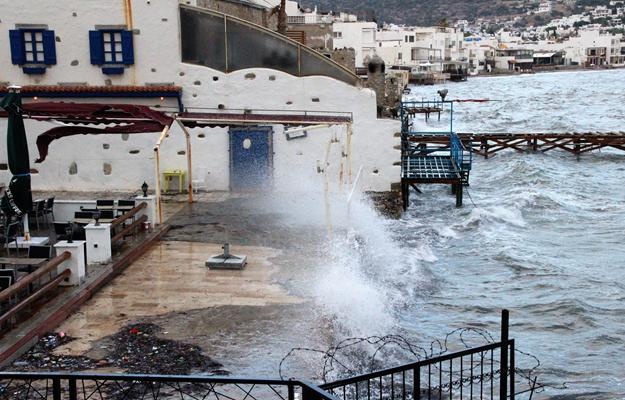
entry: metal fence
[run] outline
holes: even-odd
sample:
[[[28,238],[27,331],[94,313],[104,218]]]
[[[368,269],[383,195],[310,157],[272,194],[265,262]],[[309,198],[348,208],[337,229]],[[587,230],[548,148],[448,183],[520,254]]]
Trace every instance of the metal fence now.
[[[185,400],[189,399],[266,400],[336,400],[336,398],[313,385],[301,381],[289,380],[243,379],[228,377],[186,376],[91,374],[25,373],[0,373],[0,400],[27,400],[33,399],[44,400],[74,400],[171,399]]]
[[[502,316],[501,341],[478,347],[375,372],[320,385],[320,388],[344,400],[377,399],[383,400],[460,399],[515,399],[515,355],[514,340],[508,340],[508,312],[504,309]]]

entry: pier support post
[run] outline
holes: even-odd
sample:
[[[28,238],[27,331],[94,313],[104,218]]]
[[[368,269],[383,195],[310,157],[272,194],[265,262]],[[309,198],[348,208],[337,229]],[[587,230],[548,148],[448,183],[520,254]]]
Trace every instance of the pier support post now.
[[[407,210],[409,203],[409,184],[407,183],[402,181],[401,186],[402,204],[404,212],[405,211]]]
[[[452,184],[451,187],[451,193],[452,195],[456,195],[457,194],[456,185],[457,184]]]
[[[456,207],[462,207],[463,201],[463,187],[462,183],[459,183],[454,185],[455,187],[456,203]]]

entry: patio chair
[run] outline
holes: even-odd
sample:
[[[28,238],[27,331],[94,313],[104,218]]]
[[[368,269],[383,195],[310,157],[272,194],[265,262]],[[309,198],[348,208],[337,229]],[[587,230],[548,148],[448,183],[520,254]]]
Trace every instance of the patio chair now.
[[[100,210],[110,210],[114,209],[114,200],[96,200],[96,208]]]
[[[111,220],[115,218],[115,214],[114,210],[104,210],[100,211],[100,219],[111,219]]]
[[[117,211],[118,215],[122,215],[134,208],[136,205],[136,201],[134,200],[123,200],[119,199],[117,203]]]
[[[48,225],[54,221],[54,212],[53,210],[55,197],[51,197],[45,200],[44,215],[46,219]],[[51,216],[51,219],[48,219],[48,216]]]
[[[54,222],[54,227],[57,241],[68,240],[70,238],[67,232],[68,223],[58,222]],[[84,227],[78,224],[74,224],[72,234],[72,240],[85,240],[86,235],[85,232]]]
[[[38,230],[40,229],[39,218],[45,218],[45,214],[44,213],[46,204],[46,200],[38,200],[33,203],[33,207],[31,212],[29,214],[30,217],[35,219],[37,227],[37,231]]]
[[[21,224],[19,220],[16,220],[5,225],[1,236],[3,243],[4,241],[4,246],[7,250],[7,254],[11,255],[11,247],[13,247],[8,245],[15,243],[15,247],[17,255],[19,256],[19,248],[17,238],[20,231]]]
[[[192,189],[194,193],[198,193],[199,190],[207,190],[206,179],[208,174],[206,168],[198,168],[196,172],[195,170],[193,173],[192,185]]]
[[[11,285],[15,283],[16,279],[16,274],[14,270],[12,269],[0,269],[0,290],[3,290],[7,288]]]
[[[13,282],[12,277],[0,276],[0,290],[4,290],[10,287]]]
[[[39,245],[31,245],[28,249],[28,258],[41,258],[50,259],[52,254],[52,248],[51,246]]]
[[[57,241],[65,240],[69,240],[69,236],[67,234],[67,228],[69,224],[68,223],[60,222],[55,222],[53,223]]]
[[[89,219],[89,220],[93,219],[93,212],[97,211],[99,210],[94,210],[96,211],[76,211],[74,214],[74,219]]]

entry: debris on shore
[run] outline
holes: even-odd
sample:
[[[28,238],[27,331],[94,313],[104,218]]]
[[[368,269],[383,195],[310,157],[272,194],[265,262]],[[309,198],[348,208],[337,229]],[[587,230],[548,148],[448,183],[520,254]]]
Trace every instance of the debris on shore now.
[[[66,335],[62,332],[57,333],[46,333],[30,350],[7,367],[2,369],[6,371],[24,372],[43,371],[76,371],[87,370],[97,368],[97,361],[88,357],[80,356],[72,356],[58,355],[54,353],[55,349],[74,340],[74,338]]]
[[[400,218],[403,210],[401,197],[401,193],[397,191],[392,191],[388,192],[367,192],[367,195],[371,200],[376,210],[385,217],[396,219]]]
[[[98,344],[99,348],[104,351],[104,356],[98,359],[91,358],[86,356],[72,356],[55,354],[55,349],[74,340],[62,332],[45,334],[34,347],[3,370],[20,372],[37,371],[81,371],[102,368],[109,368],[118,369],[126,373],[147,374],[182,375],[196,373],[215,375],[225,375],[230,374],[222,369],[222,365],[204,354],[200,347],[168,339],[164,339],[158,336],[162,330],[158,325],[147,323],[138,323],[125,326],[118,333],[103,339]]]

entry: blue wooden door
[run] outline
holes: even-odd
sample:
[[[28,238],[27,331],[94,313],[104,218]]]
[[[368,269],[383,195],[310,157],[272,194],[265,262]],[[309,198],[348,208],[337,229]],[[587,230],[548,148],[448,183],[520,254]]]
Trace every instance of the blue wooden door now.
[[[242,128],[231,128],[229,132],[230,136],[230,184],[231,190],[270,190],[272,173],[272,157],[273,153],[272,146],[272,129],[269,127],[246,127]]]

